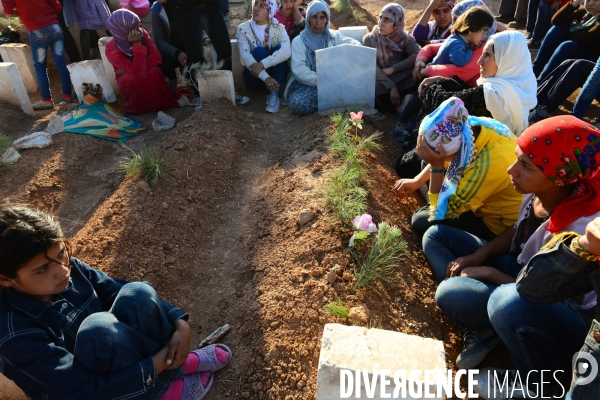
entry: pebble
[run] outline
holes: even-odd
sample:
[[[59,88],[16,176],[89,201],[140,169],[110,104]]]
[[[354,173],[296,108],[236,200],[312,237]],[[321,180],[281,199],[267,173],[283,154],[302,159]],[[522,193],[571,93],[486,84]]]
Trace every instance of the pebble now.
[[[327,275],[327,279],[328,283],[332,285],[336,282],[337,276],[338,275],[334,272],[329,272]]]
[[[314,216],[314,212],[309,209],[305,209],[299,212],[296,223],[301,226],[312,220]]]
[[[349,310],[349,314],[350,318],[363,323],[369,322],[368,321],[371,315],[371,311],[364,305],[360,305],[352,308]]]
[[[108,218],[114,215],[113,211],[111,209],[108,209],[104,215],[104,218]]]
[[[242,392],[241,395],[242,398],[250,398],[250,393],[248,392]]]
[[[170,205],[166,202],[163,202],[162,205],[163,208],[167,209],[169,206]]]
[[[151,192],[151,189],[147,182],[143,181],[139,181],[136,186],[141,190],[147,193]]]

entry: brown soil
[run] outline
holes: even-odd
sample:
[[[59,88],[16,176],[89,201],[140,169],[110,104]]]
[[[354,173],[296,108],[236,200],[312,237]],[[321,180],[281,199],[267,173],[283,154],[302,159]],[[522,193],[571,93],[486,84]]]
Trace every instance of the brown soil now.
[[[149,131],[127,142],[134,152],[149,144],[161,146],[178,173],[172,182],[160,181],[155,190],[147,193],[117,170],[120,160],[130,153],[121,145],[88,136],[63,133],[54,136],[48,148],[24,150],[15,170],[0,174],[0,198],[26,202],[57,215],[73,243],[75,255],[92,266],[120,278],[149,281],[162,297],[190,313],[193,347],[216,328],[228,322],[233,330],[221,340],[233,349],[233,363],[219,374],[206,399],[314,399],[322,326],[329,322],[346,322],[324,314],[323,306],[339,297],[350,307],[363,304],[373,312],[368,325],[437,339],[444,341],[448,369],[453,367],[461,346],[457,324],[443,315],[433,300],[436,286],[420,248],[420,239],[410,230],[410,216],[423,202],[417,194],[399,202],[389,190],[395,179],[393,162],[401,153],[397,142],[388,134],[381,139],[382,150],[369,155],[369,212],[377,223],[385,221],[400,227],[409,246],[404,262],[398,268],[395,284],[378,284],[375,291],[353,291],[352,273],[354,263],[346,248],[350,230],[332,221],[320,195],[329,174],[340,161],[326,152],[326,146],[331,127],[328,118],[316,116],[295,117],[284,106],[278,115],[264,113],[264,95],[251,92],[251,103],[237,108],[223,100],[206,105],[198,112],[182,109],[168,111],[178,119],[177,128],[164,132]],[[13,138],[43,129],[51,114],[65,112],[70,104],[29,118],[12,106],[0,105],[0,130]],[[389,115],[382,122],[366,118],[363,134],[391,131],[396,119]],[[506,350],[499,346],[484,362],[484,366],[510,367]],[[242,21],[243,4],[231,4],[232,28]],[[18,392],[12,392],[0,377],[0,399],[20,399]],[[303,227],[296,223],[299,211],[310,208],[315,217]],[[341,266],[333,285],[327,282],[327,271],[336,264]],[[371,17],[377,15],[384,3],[362,5]],[[416,21],[417,10],[407,10],[407,20]],[[149,125],[155,115],[144,115],[138,119]]]

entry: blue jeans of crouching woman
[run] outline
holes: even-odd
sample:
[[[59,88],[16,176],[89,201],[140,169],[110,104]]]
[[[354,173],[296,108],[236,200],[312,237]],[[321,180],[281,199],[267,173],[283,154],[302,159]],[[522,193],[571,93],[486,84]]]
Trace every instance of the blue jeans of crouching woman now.
[[[157,353],[164,345],[165,341],[171,337],[173,327],[169,322],[163,309],[160,305],[158,295],[150,285],[142,282],[133,282],[123,286],[109,311],[92,314],[83,321],[77,333],[74,355],[75,359],[87,369],[98,374],[109,374],[118,372],[144,359]],[[144,399],[159,399],[174,380],[183,376],[182,368],[171,370],[166,370],[157,375],[155,379],[147,376],[145,383],[149,386],[154,383],[154,387],[146,391],[143,396]]]
[[[285,61],[266,69],[266,72],[279,83],[279,98],[283,93],[285,79],[287,75],[287,62]],[[268,91],[265,82],[260,78],[252,76],[249,69],[245,67],[243,71],[244,84],[253,90],[260,91]],[[255,60],[259,62],[266,58],[271,54],[281,48],[281,45],[276,45],[270,52],[263,47],[259,46],[253,49],[251,53]]]
[[[54,24],[34,31],[30,31],[30,44],[32,52],[34,67],[42,99],[47,100],[51,100],[50,86],[47,71],[47,51],[49,47],[52,53],[54,62],[58,70],[61,81],[63,94],[68,95],[72,95],[70,75],[67,69],[66,64],[65,52],[63,34],[59,24]]]

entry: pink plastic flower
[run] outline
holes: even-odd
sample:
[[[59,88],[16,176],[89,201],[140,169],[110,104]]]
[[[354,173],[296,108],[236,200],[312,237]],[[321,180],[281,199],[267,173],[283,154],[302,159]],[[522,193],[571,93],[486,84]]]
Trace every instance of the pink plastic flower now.
[[[359,111],[358,113],[350,112],[350,116],[352,121],[354,121],[362,119],[363,115],[363,111]]]
[[[353,221],[353,226],[357,229],[361,231],[364,231],[368,233],[373,233],[377,232],[377,228],[376,226],[372,221],[372,217],[368,214],[364,214],[360,216],[356,216]]]

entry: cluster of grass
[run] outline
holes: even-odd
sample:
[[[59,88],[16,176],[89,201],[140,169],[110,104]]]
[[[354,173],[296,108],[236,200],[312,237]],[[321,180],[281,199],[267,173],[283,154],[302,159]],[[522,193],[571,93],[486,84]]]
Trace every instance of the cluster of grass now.
[[[137,153],[127,147],[131,153],[131,157],[124,158],[118,171],[125,172],[127,177],[140,178],[147,182],[153,188],[155,188],[158,180],[163,179],[168,181],[174,179],[174,169],[162,153],[158,147],[153,146],[149,146],[144,148]]]
[[[6,150],[7,149],[12,145],[12,141],[6,136],[0,133],[0,157],[3,155]],[[11,163],[0,162],[0,172],[8,170],[14,169],[15,165]]]
[[[366,19],[367,15],[364,11],[360,10],[356,10],[355,8],[350,5],[350,0],[336,0],[333,7],[337,12],[344,14],[349,18],[353,18],[357,21],[362,21]]]
[[[341,114],[335,114],[331,119],[335,126],[328,149],[331,152],[339,154],[343,160],[342,165],[335,170],[331,180],[327,185],[324,191],[326,205],[331,211],[337,220],[344,224],[366,211],[367,207],[367,192],[361,185],[366,183],[367,171],[361,162],[361,155],[368,151],[379,149],[380,145],[375,140],[381,136],[381,132],[377,132],[365,139],[353,134],[351,125],[348,118],[344,118]]]
[[[244,4],[243,12],[245,17],[249,19],[252,17],[253,7],[253,2],[250,0],[246,0],[246,1]]]
[[[350,317],[349,312],[346,307],[342,300],[338,297],[335,301],[327,304],[324,308],[324,312],[329,315],[345,318],[347,321]]]
[[[357,265],[355,269],[355,288],[361,288],[372,289],[374,281],[379,280],[389,283],[394,281],[396,268],[404,257],[407,247],[406,242],[402,240],[402,232],[398,227],[392,226],[385,222],[381,222],[378,226],[378,233],[371,248],[366,254],[363,259],[354,252],[353,253]]]

